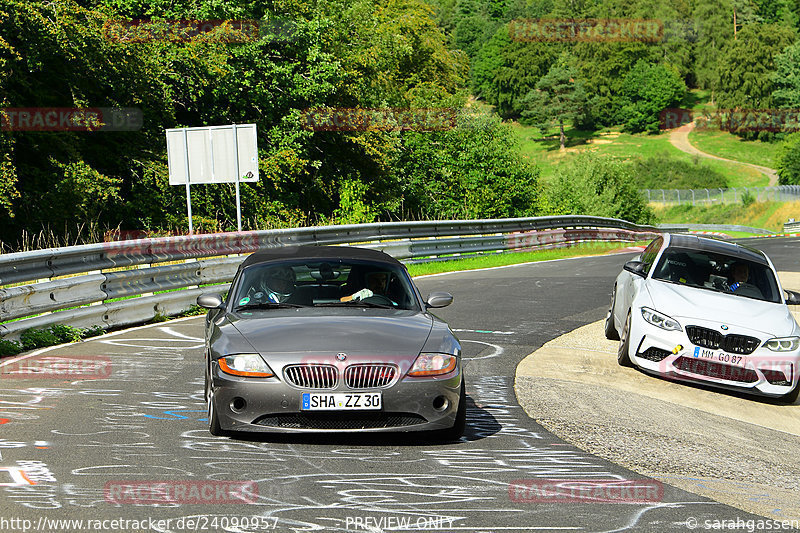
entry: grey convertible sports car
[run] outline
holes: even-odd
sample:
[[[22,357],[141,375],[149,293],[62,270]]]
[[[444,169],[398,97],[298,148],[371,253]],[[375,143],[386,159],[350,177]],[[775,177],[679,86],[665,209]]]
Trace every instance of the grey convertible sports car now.
[[[385,253],[367,249],[323,246],[319,247],[282,247],[255,253],[244,260],[233,280],[227,301],[217,294],[198,297],[198,304],[210,310],[206,318],[205,391],[210,432],[216,436],[232,431],[277,432],[434,431],[436,436],[452,440],[462,435],[467,415],[460,343],[445,323],[427,310],[451,304],[452,295],[435,291],[424,301],[403,265]]]

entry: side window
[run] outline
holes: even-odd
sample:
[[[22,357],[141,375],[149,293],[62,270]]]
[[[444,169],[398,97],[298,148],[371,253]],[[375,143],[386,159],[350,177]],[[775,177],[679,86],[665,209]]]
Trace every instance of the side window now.
[[[663,243],[663,237],[658,237],[648,245],[641,255],[641,261],[645,263],[645,267],[644,272],[648,274],[652,267],[656,257]]]

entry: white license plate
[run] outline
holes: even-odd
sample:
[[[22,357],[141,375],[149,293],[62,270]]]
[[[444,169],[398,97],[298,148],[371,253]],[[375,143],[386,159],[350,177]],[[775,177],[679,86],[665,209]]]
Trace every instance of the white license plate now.
[[[745,367],[747,362],[747,358],[743,356],[699,347],[695,347],[692,356],[696,358],[741,367]]]
[[[379,392],[375,393],[302,393],[302,410],[379,410],[382,406],[382,394]]]

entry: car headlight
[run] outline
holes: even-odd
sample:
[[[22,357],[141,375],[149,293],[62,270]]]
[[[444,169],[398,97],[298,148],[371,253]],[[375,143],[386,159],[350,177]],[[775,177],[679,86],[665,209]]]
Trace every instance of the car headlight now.
[[[800,337],[791,337],[775,338],[767,340],[764,344],[765,347],[773,351],[780,352],[787,352],[796,350],[800,342]]]
[[[640,309],[643,317],[648,323],[665,330],[672,331],[682,331],[682,328],[677,321],[668,316],[651,309],[644,307]]]
[[[416,377],[442,375],[453,371],[457,364],[457,357],[451,354],[435,353],[423,353],[418,356],[407,375]]]
[[[247,353],[243,354],[235,354],[223,357],[218,360],[221,369],[224,373],[237,376],[252,377],[271,377],[275,375],[270,368],[264,361],[259,354],[253,353]]]

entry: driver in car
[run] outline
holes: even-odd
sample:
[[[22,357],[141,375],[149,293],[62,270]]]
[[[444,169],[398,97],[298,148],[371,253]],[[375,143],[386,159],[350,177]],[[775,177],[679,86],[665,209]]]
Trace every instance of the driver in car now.
[[[389,273],[387,272],[372,272],[365,275],[366,287],[349,296],[343,297],[339,300],[343,302],[354,301],[359,301],[377,295],[386,297],[387,289],[388,291]]]
[[[759,288],[749,282],[750,273],[748,263],[736,262],[731,265],[728,283],[729,290],[734,293],[758,298],[762,298],[763,296]]]
[[[286,301],[290,297],[295,286],[296,276],[292,268],[284,266],[269,267],[264,273],[260,280],[252,287],[248,293],[252,302],[257,303],[281,303]]]

